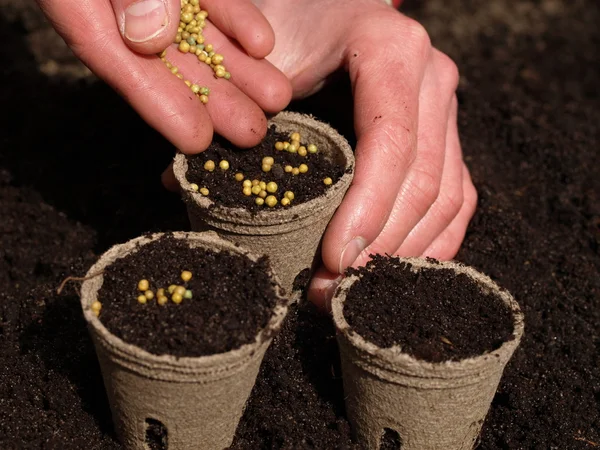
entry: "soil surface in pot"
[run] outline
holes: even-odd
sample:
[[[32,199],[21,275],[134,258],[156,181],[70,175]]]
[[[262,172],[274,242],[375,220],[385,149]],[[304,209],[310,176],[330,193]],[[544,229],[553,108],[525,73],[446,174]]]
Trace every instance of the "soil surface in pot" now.
[[[278,299],[275,289],[275,284],[271,281],[268,260],[264,257],[255,262],[246,257],[224,251],[214,251],[201,248],[190,248],[185,240],[166,235],[138,248],[135,252],[118,259],[103,271],[103,283],[98,295],[102,307],[99,318],[108,330],[126,342],[140,347],[154,354],[169,354],[177,356],[200,356],[226,352],[254,341],[257,333],[267,325]],[[173,302],[167,290],[170,285],[182,286],[191,291],[192,298],[185,298],[178,304]],[[141,294],[138,285],[139,280],[148,280],[154,298],[141,305],[137,298]],[[163,305],[158,304],[156,292],[160,288],[164,289],[169,301]],[[182,270],[192,272],[192,278],[184,283],[181,277]]]
[[[426,27],[435,46],[450,55],[460,68],[458,121],[463,153],[479,195],[478,208],[457,259],[484,272],[516,296],[527,321],[522,342],[507,366],[481,433],[480,449],[598,450],[600,443],[600,220],[600,107],[600,67],[597,63],[600,40],[600,13],[597,0],[420,0],[403,2]],[[0,11],[0,47],[7,63],[0,73],[0,96],[4,109],[0,162],[0,449],[121,449],[113,435],[110,414],[95,353],[81,312],[76,283],[69,283],[59,296],[55,290],[67,275],[81,276],[107,248],[148,231],[189,230],[185,206],[178,195],[162,188],[159,175],[173,158],[173,148],[108,87],[92,78],[43,18],[35,2],[2,0]],[[265,363],[238,431],[239,448],[264,449],[351,448],[335,351],[335,335],[329,319],[306,307],[297,309],[266,354]],[[329,122],[353,143],[353,112],[350,86],[338,80],[320,93],[290,107]]]
[[[200,154],[187,157],[188,165],[187,180],[209,190],[208,197],[217,204],[229,207],[240,207],[253,211],[277,208],[285,208],[317,198],[344,175],[345,169],[328,158],[317,148],[317,153],[308,153],[304,156],[284,150],[275,150],[275,142],[290,142],[290,135],[279,132],[271,125],[266,136],[260,144],[250,149],[239,149],[221,137],[216,137],[208,149]],[[245,180],[277,183],[277,191],[266,195],[274,195],[279,202],[272,208],[265,204],[261,206],[256,204],[257,195],[244,195],[242,182],[235,179],[235,173],[242,173]],[[304,163],[308,168],[307,172],[295,175],[285,171],[286,166],[297,168]],[[293,191],[294,197],[289,206],[282,206],[281,201],[286,191]],[[269,172],[262,171],[262,162],[264,157],[272,157],[274,161]],[[208,160],[215,162],[216,167],[212,172],[203,167]],[[218,164],[225,159],[229,164],[229,169],[223,171]],[[306,148],[309,144],[301,136],[300,143]],[[326,185],[323,180],[329,177],[332,181],[332,185]]]
[[[469,276],[447,269],[419,268],[417,272],[413,265],[394,257],[374,255],[365,267],[349,270],[347,274],[361,277],[348,290],[344,306],[344,316],[353,330],[367,340],[382,348],[399,345],[403,352],[421,360],[439,362],[469,358],[498,349],[503,343],[514,338],[514,316],[499,296],[486,292]]]

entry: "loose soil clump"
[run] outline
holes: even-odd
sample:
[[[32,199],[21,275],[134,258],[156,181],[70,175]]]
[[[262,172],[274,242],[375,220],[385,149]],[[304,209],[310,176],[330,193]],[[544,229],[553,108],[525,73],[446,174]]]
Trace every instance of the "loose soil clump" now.
[[[169,354],[177,356],[201,356],[227,352],[254,341],[258,331],[267,325],[277,300],[273,284],[269,278],[270,270],[267,258],[263,257],[256,262],[224,251],[216,252],[197,248],[191,249],[184,240],[165,235],[157,240],[140,247],[135,253],[119,259],[103,272],[104,279],[98,298],[102,305],[99,318],[109,331],[128,343],[133,344],[154,354]],[[173,285],[183,285],[192,292],[192,299],[184,298],[179,305],[170,300],[164,305],[158,305],[156,296],[145,304],[140,304],[137,299],[140,294],[137,283],[142,279],[148,280],[153,291]],[[192,272],[192,278],[184,284],[180,276],[183,270]]]
[[[187,157],[188,169],[186,176],[189,182],[197,184],[200,189],[208,188],[208,197],[218,205],[230,207],[240,207],[253,211],[268,209],[267,204],[260,206],[255,203],[256,195],[244,196],[242,182],[235,179],[236,173],[242,173],[245,180],[258,180],[267,183],[273,180],[277,185],[277,191],[275,195],[279,201],[286,191],[293,192],[294,196],[290,206],[314,199],[322,195],[329,187],[322,181],[330,177],[333,185],[344,175],[344,169],[327,158],[321,152],[309,153],[304,156],[284,150],[275,150],[275,142],[291,141],[289,135],[276,131],[275,126],[271,126],[262,142],[251,149],[240,149],[222,138],[217,136],[207,150],[199,154]],[[308,172],[294,175],[285,171],[286,165],[297,169],[302,163],[308,166]],[[275,160],[269,172],[262,171],[262,162],[264,157],[271,157]],[[216,167],[210,172],[203,167],[207,161],[213,161]],[[230,164],[228,170],[222,170],[219,166],[220,161],[226,161]],[[281,208],[285,207],[278,201],[274,208]],[[307,147],[309,143],[301,140],[301,144]]]
[[[413,265],[398,258],[372,255],[372,259],[364,268],[350,269],[347,273],[361,277],[348,291],[344,307],[344,315],[354,331],[380,348],[387,348],[398,345],[404,352],[424,361],[435,362],[465,359],[498,349],[503,343],[514,338],[514,316],[498,296],[485,292],[467,274],[458,274],[450,269],[437,269],[421,268],[416,271]]]

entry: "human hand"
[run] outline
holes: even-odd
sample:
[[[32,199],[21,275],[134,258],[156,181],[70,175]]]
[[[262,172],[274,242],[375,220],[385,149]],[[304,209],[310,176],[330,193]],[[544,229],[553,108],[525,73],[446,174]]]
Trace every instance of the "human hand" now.
[[[322,246],[323,266],[316,271],[309,290],[309,298],[319,306],[326,306],[343,271],[349,266],[364,265],[372,253],[412,256],[424,255],[441,259],[451,259],[458,250],[476,206],[477,195],[462,157],[457,127],[457,103],[455,92],[458,81],[458,69],[448,57],[432,47],[428,35],[421,25],[378,0],[253,0],[274,28],[276,39],[275,49],[267,58],[291,79],[295,98],[309,95],[322,87],[328,75],[342,67],[348,71],[353,86],[355,131],[358,138],[354,181],[324,234]]]
[[[291,97],[291,87],[286,77],[270,63],[263,59],[273,48],[274,38],[272,29],[260,11],[248,0],[202,0],[200,4],[209,14],[209,22],[204,30],[206,41],[212,43],[217,52],[225,56],[225,65],[232,75],[230,81],[215,78],[211,69],[194,56],[181,53],[173,43],[179,23],[181,5],[179,0],[37,0],[42,10],[78,58],[129,102],[148,124],[160,132],[180,150],[187,153],[196,153],[208,147],[214,130],[239,146],[248,147],[258,144],[266,134],[267,122],[263,111],[277,112],[287,105]],[[167,60],[176,66],[186,79],[210,89],[210,101],[204,106],[184,83],[170,72],[156,55],[168,47]]]

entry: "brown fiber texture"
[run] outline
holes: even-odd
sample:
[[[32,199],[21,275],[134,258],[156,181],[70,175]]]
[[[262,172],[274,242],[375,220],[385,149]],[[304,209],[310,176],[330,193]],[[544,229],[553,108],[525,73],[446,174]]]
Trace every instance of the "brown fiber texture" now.
[[[127,449],[145,449],[147,421],[154,422],[159,421],[167,430],[168,448],[173,449],[223,449],[230,445],[247,399],[252,389],[265,352],[287,313],[287,301],[283,300],[282,292],[277,293],[283,302],[274,308],[272,316],[266,327],[257,334],[255,342],[225,353],[199,357],[174,357],[170,355],[157,356],[121,340],[108,331],[90,309],[103,282],[102,274],[95,276],[117,259],[131,253],[141,246],[161,237],[162,233],[136,238],[124,244],[117,245],[108,250],[89,271],[87,276],[93,276],[82,284],[81,302],[85,318],[97,352],[117,434]],[[255,261],[258,257],[220,238],[214,233],[179,233],[173,233],[176,239],[185,239],[190,246],[245,255]]]
[[[359,443],[369,450],[378,450],[385,428],[397,431],[402,442],[402,450],[464,450],[473,448],[475,444],[506,364],[519,344],[524,328],[524,318],[517,303],[508,292],[499,288],[491,279],[469,267],[453,262],[433,263],[421,258],[401,258],[417,269],[421,267],[434,269],[449,268],[469,276],[485,290],[499,296],[514,313],[514,339],[507,341],[498,349],[473,358],[437,363],[418,360],[403,352],[398,346],[382,349],[364,339],[352,330],[343,315],[345,297],[351,285],[359,279],[356,275],[345,278],[337,289],[332,306],[341,358],[345,398],[347,413]]]
[[[213,230],[223,237],[239,244],[257,254],[265,254],[269,256],[273,267],[286,291],[290,293],[295,276],[304,269],[311,268],[316,255],[321,238],[330,220],[343,198],[352,181],[354,165],[354,156],[351,148],[345,138],[327,124],[318,121],[310,116],[289,112],[282,112],[269,121],[269,125],[275,124],[277,131],[288,133],[298,131],[307,142],[315,143],[322,152],[345,169],[345,174],[320,197],[285,209],[267,210],[256,213],[240,208],[225,207],[214,203],[211,199],[192,190],[186,177],[187,163],[185,155],[179,154],[175,157],[174,171],[187,205],[191,226],[194,231]]]

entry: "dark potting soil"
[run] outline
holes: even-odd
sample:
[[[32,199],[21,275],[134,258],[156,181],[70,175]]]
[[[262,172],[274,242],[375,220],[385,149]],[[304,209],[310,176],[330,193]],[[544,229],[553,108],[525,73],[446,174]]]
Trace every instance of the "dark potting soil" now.
[[[429,31],[434,44],[454,58],[461,71],[458,118],[463,152],[479,194],[478,208],[457,259],[486,273],[517,298],[526,316],[524,339],[507,366],[482,431],[479,449],[596,450],[600,444],[600,225],[600,128],[598,48],[600,44],[598,0],[446,0],[404,1]],[[0,102],[11,114],[4,114],[0,157],[0,449],[121,450],[115,438],[97,359],[81,311],[76,283],[69,283],[60,296],[55,290],[66,275],[81,276],[106,248],[149,231],[183,230],[189,227],[183,202],[160,187],[159,175],[173,157],[173,148],[147,126],[110,88],[93,80],[76,78],[86,71],[44,20],[35,2],[4,0],[0,9],[0,50],[10,63],[0,73]],[[337,363],[334,334],[329,319],[301,307],[266,353],[264,365],[238,431],[238,449],[280,449],[351,448]],[[342,132],[352,142],[352,100],[349,85],[339,81],[291,109],[316,115]],[[288,400],[285,423],[274,413],[285,411],[278,392]]]
[[[139,247],[135,252],[118,259],[103,271],[103,283],[98,295],[102,308],[99,318],[108,330],[125,341],[138,346],[154,354],[169,354],[177,356],[199,356],[227,352],[254,341],[257,333],[267,325],[278,299],[275,292],[275,285],[269,278],[270,271],[267,258],[263,257],[255,262],[245,257],[224,251],[217,252],[198,248],[190,249],[185,240],[167,234],[153,242]],[[158,305],[156,297],[145,304],[138,303],[138,280],[147,279],[154,294],[160,288],[166,289],[171,285],[181,285],[192,291],[193,297],[176,304],[170,300],[164,305]],[[192,272],[192,278],[184,283],[179,275],[185,270]]]
[[[274,148],[275,142],[290,141],[289,135],[275,131],[275,127],[271,126],[262,142],[251,149],[239,149],[221,137],[216,137],[208,149],[200,154],[187,157],[188,165],[187,179],[191,183],[196,183],[200,188],[205,187],[209,190],[209,198],[219,205],[230,207],[240,207],[253,211],[273,209],[265,205],[259,206],[255,203],[256,195],[247,196],[242,193],[242,181],[236,181],[234,175],[240,171],[247,179],[267,182],[274,181],[279,186],[275,195],[278,201],[274,208],[286,208],[279,201],[285,191],[294,192],[294,199],[289,206],[306,202],[320,196],[343,176],[345,169],[327,158],[320,150],[313,154],[309,153],[304,157],[284,150],[279,151]],[[293,175],[284,171],[285,166],[297,167],[301,164],[305,164],[309,167],[306,173]],[[273,157],[275,162],[269,172],[262,172],[262,159],[268,156]],[[215,161],[216,167],[212,173],[204,169],[204,163],[209,160]],[[225,172],[217,166],[221,160],[228,160],[230,167]],[[326,177],[332,178],[333,184],[328,186],[322,182]],[[306,146],[310,143],[301,138],[301,144]]]
[[[514,316],[499,296],[485,292],[466,274],[456,274],[452,269],[436,269],[422,268],[416,273],[413,265],[395,257],[372,255],[372,260],[364,267],[348,270],[348,274],[361,277],[348,290],[344,308],[344,316],[353,330],[367,340],[385,349],[399,344],[403,351],[418,359],[434,362],[465,359],[498,349],[503,343],[514,338]]]

